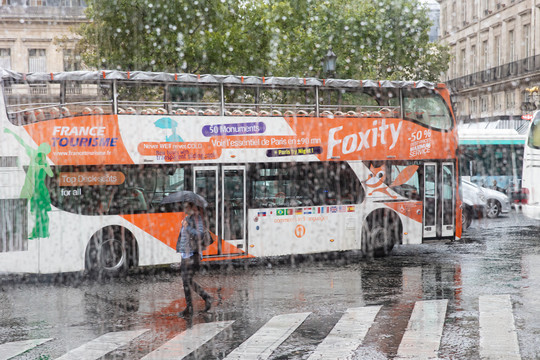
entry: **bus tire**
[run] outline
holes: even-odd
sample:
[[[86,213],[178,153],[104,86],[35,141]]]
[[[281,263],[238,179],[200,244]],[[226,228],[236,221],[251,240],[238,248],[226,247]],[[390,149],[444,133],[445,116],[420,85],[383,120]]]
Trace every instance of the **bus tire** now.
[[[362,246],[364,254],[367,258],[380,257],[384,257],[389,255],[395,245],[401,242],[400,233],[401,235],[401,223],[397,215],[393,212],[386,210],[374,212],[367,217],[362,230]]]
[[[136,241],[133,235],[125,228],[118,226],[110,226],[101,229],[92,236],[87,246],[85,256],[85,268],[86,272],[92,275],[103,276],[116,276],[124,273],[132,266],[138,266],[138,249]]]

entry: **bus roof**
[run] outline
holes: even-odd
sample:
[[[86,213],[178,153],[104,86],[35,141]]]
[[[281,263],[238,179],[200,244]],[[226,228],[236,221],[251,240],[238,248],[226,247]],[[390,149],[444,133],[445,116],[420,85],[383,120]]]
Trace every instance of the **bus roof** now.
[[[489,129],[467,128],[459,128],[458,131],[459,141],[459,145],[500,145],[521,144],[525,144],[526,136],[518,133],[515,129]]]
[[[341,79],[329,79],[286,77],[267,77],[251,76],[195,74],[158,72],[108,70],[59,72],[50,73],[38,72],[26,74],[0,68],[1,77],[3,81],[16,82],[36,82],[87,81],[91,82],[120,80],[125,81],[137,81],[160,82],[193,84],[210,85],[214,84],[266,86],[320,86],[330,88],[425,88],[429,89],[444,88],[446,85],[425,81],[365,80]]]

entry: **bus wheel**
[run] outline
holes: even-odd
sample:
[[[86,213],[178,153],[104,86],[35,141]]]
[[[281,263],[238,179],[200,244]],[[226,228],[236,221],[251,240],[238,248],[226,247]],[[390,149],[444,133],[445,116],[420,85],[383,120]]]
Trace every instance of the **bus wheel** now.
[[[373,248],[373,253],[374,257],[384,257],[388,255],[392,250],[395,244],[394,239],[392,235],[392,229],[385,227],[381,225],[376,225],[371,231],[371,240]]]
[[[95,275],[117,275],[126,271],[131,266],[136,266],[138,261],[136,241],[130,232],[123,227],[111,226],[99,230],[91,239],[87,246],[85,258],[85,267],[88,273]]]
[[[395,213],[388,211],[377,211],[367,216],[362,232],[362,244],[364,255],[369,258],[376,257],[385,257],[391,252],[395,244],[399,244],[401,240],[400,236],[401,232],[401,223]]]

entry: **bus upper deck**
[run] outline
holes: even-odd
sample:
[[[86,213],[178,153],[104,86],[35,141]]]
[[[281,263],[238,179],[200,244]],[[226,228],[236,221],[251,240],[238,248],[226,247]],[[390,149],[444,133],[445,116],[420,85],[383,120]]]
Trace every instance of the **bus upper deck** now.
[[[449,95],[444,85],[421,81],[386,81],[272,77],[203,75],[139,72],[103,71],[81,71],[58,73],[38,73],[24,74],[1,70],[8,115],[13,123],[23,124],[50,119],[97,114],[150,115],[245,116],[276,117],[324,117],[373,118],[394,117],[407,119],[435,129],[449,130],[454,125],[443,102],[437,100],[432,94],[437,91],[449,104]]]

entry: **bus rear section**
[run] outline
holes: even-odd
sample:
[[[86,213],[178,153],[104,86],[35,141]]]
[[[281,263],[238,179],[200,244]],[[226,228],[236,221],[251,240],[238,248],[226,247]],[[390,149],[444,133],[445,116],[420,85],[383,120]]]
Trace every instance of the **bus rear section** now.
[[[522,202],[522,210],[525,215],[534,219],[540,219],[540,185],[539,181],[540,177],[540,112],[537,111],[531,121],[527,136],[524,153],[522,183],[522,187],[525,199]]]

